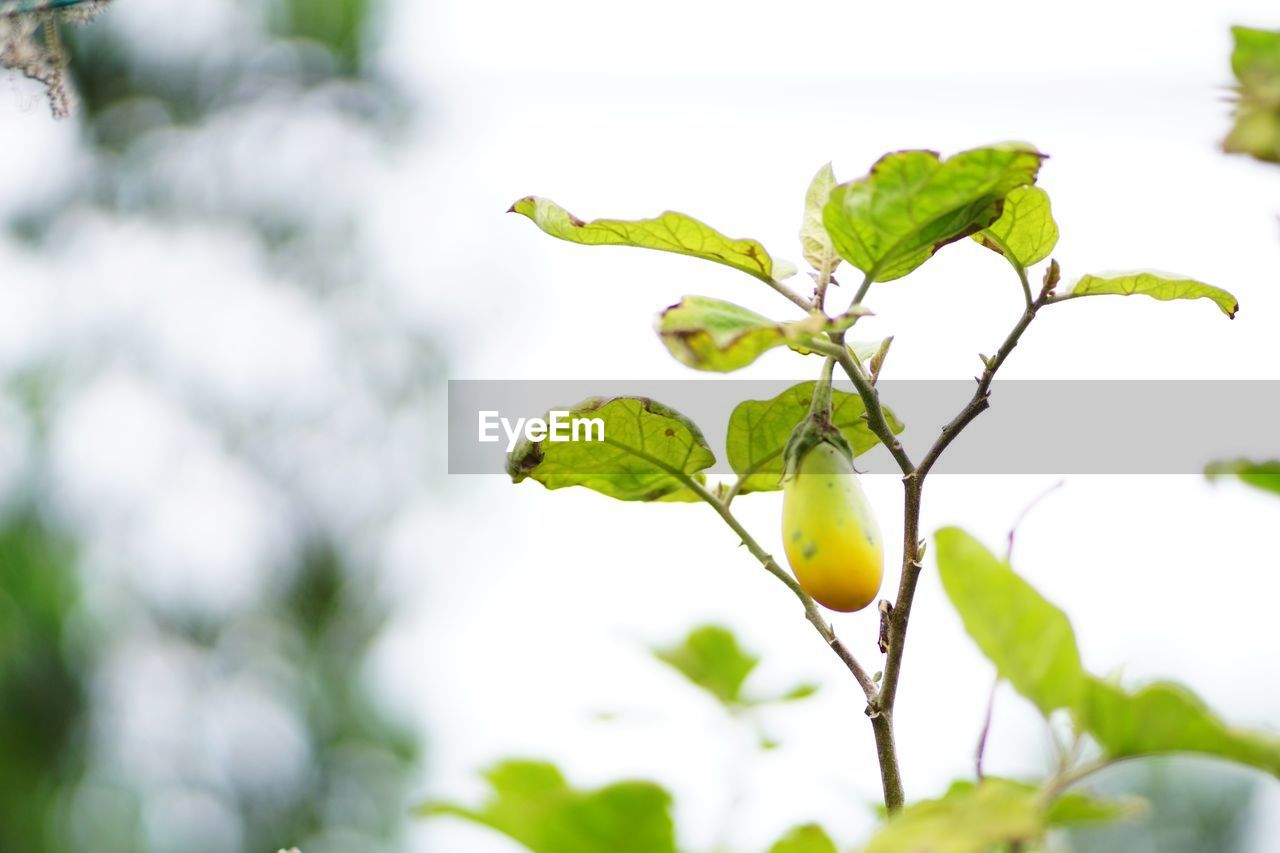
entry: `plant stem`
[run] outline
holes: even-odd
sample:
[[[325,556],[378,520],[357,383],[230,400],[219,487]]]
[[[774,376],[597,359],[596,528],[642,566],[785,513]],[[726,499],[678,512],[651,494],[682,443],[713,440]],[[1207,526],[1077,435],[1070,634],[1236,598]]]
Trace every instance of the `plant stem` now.
[[[869,428],[891,453],[904,474],[909,474],[916,469],[887,421],[876,388],[872,385],[868,376],[845,345],[843,331],[829,335],[836,348],[832,353],[854,385],[863,402]]]
[[[830,345],[812,347],[828,356],[822,377],[829,380],[832,358],[845,371],[863,401],[868,426],[894,458],[903,474],[904,502],[903,560],[897,596],[888,617],[888,647],[883,675],[879,688],[836,635],[815,602],[736,520],[729,507],[738,485],[730,489],[725,501],[718,500],[704,485],[681,474],[687,486],[714,509],[767,570],[782,582],[801,600],[808,620],[856,678],[868,701],[866,712],[871,721],[876,744],[885,806],[891,815],[901,809],[905,802],[893,727],[893,715],[911,609],[921,569],[924,544],[918,533],[924,480],[941,455],[967,425],[989,407],[989,394],[994,377],[1039,311],[1045,305],[1061,299],[1052,293],[1057,280],[1056,264],[1052,264],[1039,297],[1033,299],[1024,269],[1017,272],[1027,298],[1025,310],[994,356],[984,359],[985,369],[977,379],[977,387],[970,401],[943,429],[917,467],[890,428],[876,389],[862,367],[845,344],[843,332],[829,333]],[[862,283],[850,307],[861,304],[873,281],[867,276]],[[778,289],[802,307],[815,307],[779,284]],[[985,727],[977,758],[979,776],[986,731]],[[824,292],[821,283],[814,302],[820,306]]]
[[[993,681],[989,694],[984,720],[975,752],[975,776],[980,782],[984,777],[984,761],[986,747],[993,719],[994,705],[1000,681],[998,674]]]
[[[685,484],[716,511],[763,567],[790,589],[802,603],[806,618],[814,627],[854,676],[870,704],[876,695],[876,687],[869,675],[835,633],[831,625],[827,622],[817,604],[800,586],[791,574],[780,567],[771,555],[766,552],[737,519],[726,504],[718,499],[698,481],[685,477]]]
[[[892,719],[912,605],[922,565],[923,543],[918,533],[924,480],[941,455],[962,430],[989,406],[990,388],[995,376],[1041,308],[1054,300],[1049,277],[1038,298],[1029,300],[1023,313],[994,356],[984,359],[985,367],[973,396],[957,416],[945,426],[918,466],[914,465],[888,425],[876,390],[845,345],[841,332],[829,336],[839,350],[832,352],[857,389],[864,403],[869,427],[887,448],[903,472],[904,504],[903,560],[898,592],[889,617],[889,643],[882,682],[868,709],[876,741],[886,808],[891,814],[902,808],[904,797],[892,724]],[[859,303],[869,283],[865,282],[854,302]]]
[[[1053,298],[1047,293],[1043,293],[1026,307],[1022,315],[993,357],[985,358],[985,369],[977,380],[978,386],[969,402],[953,420],[944,427],[939,437],[923,459],[917,472],[920,479],[924,478],[942,453],[968,424],[989,407],[990,388],[996,373],[1017,345],[1022,335],[1036,316],[1039,310]]]
[[[1020,264],[1010,259],[1013,267],[1018,275],[1023,292],[1026,306],[1030,308],[1034,302],[1027,274],[1026,268]]]
[[[1126,759],[1124,758],[1102,758],[1068,771],[1059,773],[1045,784],[1043,794],[1046,801],[1051,801],[1071,787],[1087,778]]]
[[[814,311],[815,305],[811,301],[806,299],[798,294],[789,287],[781,282],[770,278],[766,282],[770,287],[806,312]]]

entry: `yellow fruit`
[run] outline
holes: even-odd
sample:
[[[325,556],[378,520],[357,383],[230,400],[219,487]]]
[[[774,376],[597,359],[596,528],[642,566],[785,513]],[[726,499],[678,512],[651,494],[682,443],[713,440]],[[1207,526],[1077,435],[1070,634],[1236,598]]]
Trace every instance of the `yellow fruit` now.
[[[818,602],[833,610],[845,612],[860,610],[872,602],[879,591],[883,574],[883,548],[879,528],[850,460],[831,444],[824,442],[816,445],[802,458],[795,473],[784,485],[782,524],[785,551],[792,570],[801,587]]]

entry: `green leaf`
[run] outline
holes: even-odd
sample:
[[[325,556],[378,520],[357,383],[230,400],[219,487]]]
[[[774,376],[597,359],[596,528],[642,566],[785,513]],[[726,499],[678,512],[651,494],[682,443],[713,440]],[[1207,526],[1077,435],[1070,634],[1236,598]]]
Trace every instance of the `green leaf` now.
[[[1018,187],[1034,183],[1044,155],[1024,144],[1008,144],[965,151],[944,161],[932,151],[904,151],[888,154],[875,164],[867,177],[833,188],[822,219],[838,253],[874,281],[887,281],[902,277],[928,260],[938,248],[988,227],[1000,217],[1006,195]]]
[[[767,282],[774,281],[774,261],[759,242],[749,239],[732,239],[697,220],[680,213],[668,211],[652,219],[630,221],[601,219],[585,223],[548,199],[530,196],[516,202],[509,210],[528,217],[544,232],[560,239],[586,245],[610,245],[639,247],[696,257],[732,267]]]
[[[1226,476],[1234,476],[1252,487],[1275,494],[1280,494],[1280,459],[1261,462],[1252,462],[1244,459],[1224,462],[1213,463],[1206,468],[1206,475],[1211,478]]]
[[[943,588],[964,622],[965,628],[1002,677],[1007,678],[1017,691],[1034,703],[1046,716],[1056,709],[1075,707],[1084,689],[1086,674],[1082,667],[1075,637],[1066,615],[1047,600],[979,542],[958,528],[944,528],[936,533],[937,560]]]
[[[516,484],[530,477],[550,489],[581,485],[622,501],[690,501],[700,499],[686,484],[687,479],[705,483],[703,471],[716,461],[699,428],[683,415],[651,399],[639,397],[591,398],[567,410],[567,418],[599,419],[603,424],[604,441],[531,441],[523,437],[508,457],[507,470]],[[594,439],[599,433],[594,429],[588,430]]]
[[[1071,790],[1060,795],[1048,808],[1045,819],[1048,825],[1054,827],[1071,827],[1088,826],[1135,819],[1147,812],[1147,802],[1139,797],[1128,797],[1116,799],[1099,798],[1079,790]]]
[[[769,349],[785,345],[802,352],[809,352],[821,340],[818,336],[827,331],[838,331],[851,325],[854,317],[869,313],[863,308],[833,321],[816,313],[800,321],[780,323],[729,302],[700,296],[687,296],[658,315],[657,332],[676,360],[696,369],[720,372],[732,371],[748,365]]]
[[[1035,789],[1009,780],[988,777],[979,783],[957,783],[940,799],[922,801],[911,805],[889,820],[864,849],[864,853],[986,853],[998,844],[1035,840],[1043,834],[1045,826],[1041,802]]]
[[[1145,295],[1163,301],[1203,298],[1211,300],[1232,319],[1238,310],[1238,302],[1233,295],[1224,290],[1192,279],[1178,278],[1150,272],[1137,272],[1104,276],[1085,275],[1076,282],[1065,298],[1070,298],[1093,295]]]
[[[1171,753],[1193,753],[1221,758],[1256,768],[1280,778],[1280,735],[1230,728],[1189,690],[1174,683],[1154,683],[1132,693],[1101,679],[1090,678],[1077,713],[1078,723],[1094,737],[1107,755],[1112,758]]]
[[[782,702],[787,702],[798,701],[809,698],[817,694],[820,689],[820,685],[815,683],[802,683],[797,685],[773,701]]]
[[[1238,98],[1235,111],[1235,123],[1224,143],[1227,152],[1247,154],[1264,161],[1280,162],[1280,32],[1234,27],[1235,47],[1232,56],[1232,68],[1238,82]]]
[[[1006,257],[1015,267],[1025,269],[1048,257],[1057,243],[1060,234],[1053,218],[1048,194],[1037,186],[1023,186],[1008,192],[1001,216],[990,226],[974,236],[976,241]]]
[[[670,794],[653,783],[634,781],[614,783],[591,792],[572,789],[553,764],[530,761],[506,761],[485,774],[493,791],[490,798],[480,809],[445,803],[430,803],[417,809],[421,816],[449,815],[463,818],[494,829],[537,853],[676,853]]]
[[[746,704],[741,693],[743,684],[760,660],[743,650],[733,633],[726,628],[714,625],[697,627],[678,645],[653,651],[655,656],[681,673],[694,684],[710,693],[722,703],[731,706]]]
[[[836,845],[822,828],[812,823],[794,828],[770,848],[769,853],[838,853]]]
[[[823,223],[823,210],[837,181],[829,162],[816,173],[806,193],[804,213],[800,235],[804,258],[822,279],[829,277],[839,264],[840,258]]]
[[[726,442],[727,459],[742,483],[739,494],[778,490],[785,465],[783,451],[792,431],[808,413],[816,382],[810,381],[795,385],[770,400],[747,400],[737,405],[730,417]],[[841,430],[856,455],[867,452],[880,442],[865,421],[865,408],[860,395],[832,388],[832,423]],[[886,408],[886,419],[894,433],[900,433],[905,426]]]
[[[1011,780],[988,776],[980,782],[963,781],[954,783],[942,798],[912,804],[889,822],[865,849],[863,853],[988,853],[998,845],[1016,842],[1033,842],[1042,837],[1048,828],[1089,825],[1128,819],[1142,814],[1145,804],[1133,798],[1101,800],[1081,791],[1068,791],[1047,804],[1040,789],[1035,786]]]
[[[1251,74],[1264,70],[1269,73],[1280,75],[1280,32],[1237,26],[1232,29],[1234,45],[1231,61],[1233,73],[1242,81]]]

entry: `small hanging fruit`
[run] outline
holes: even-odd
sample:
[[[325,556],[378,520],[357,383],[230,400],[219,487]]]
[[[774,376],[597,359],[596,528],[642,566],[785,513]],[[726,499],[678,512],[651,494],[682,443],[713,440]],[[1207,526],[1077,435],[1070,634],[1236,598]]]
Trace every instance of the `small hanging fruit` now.
[[[878,524],[852,464],[853,451],[844,435],[831,422],[831,382],[833,361],[829,358],[811,400],[809,415],[794,428],[784,451],[785,461],[782,533],[787,560],[800,586],[819,603],[835,611],[849,612],[863,609],[877,597],[883,576],[883,546]]]

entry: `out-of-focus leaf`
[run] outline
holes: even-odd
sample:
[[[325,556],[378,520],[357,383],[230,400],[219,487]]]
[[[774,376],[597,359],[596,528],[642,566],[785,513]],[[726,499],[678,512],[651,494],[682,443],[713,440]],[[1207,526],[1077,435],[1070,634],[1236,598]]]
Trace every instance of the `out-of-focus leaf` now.
[[[1101,679],[1090,678],[1077,713],[1078,723],[1095,738],[1108,756],[1116,758],[1167,753],[1195,753],[1224,759],[1256,768],[1280,778],[1280,735],[1232,728],[1224,723],[1187,688],[1173,683],[1154,683],[1132,693]]]
[[[793,829],[771,847],[769,853],[838,853],[837,847],[826,832],[819,826],[812,824],[797,827]]]
[[[904,151],[892,153],[878,160],[867,177],[833,187],[822,219],[838,253],[874,281],[887,281],[904,276],[928,260],[938,248],[988,227],[999,218],[1006,195],[1017,187],[1034,183],[1044,155],[1024,144],[1007,144],[964,151],[944,161],[932,151]]]
[[[1034,842],[1049,828],[1098,824],[1133,818],[1143,812],[1143,801],[1132,799],[1102,799],[1080,791],[1069,791],[1048,803],[1037,786],[998,777],[987,777],[979,783],[964,781],[954,783],[943,797],[910,805],[899,815],[891,818],[865,849],[866,853],[987,853],[1001,843]]]
[[[281,35],[306,38],[324,45],[348,72],[359,69],[362,57],[365,31],[370,17],[371,0],[287,0],[279,4],[268,4],[268,9],[279,9],[285,19],[273,21],[275,30]]]
[[[611,245],[640,247],[696,257],[732,267],[767,282],[774,280],[774,261],[759,242],[749,239],[732,239],[697,220],[680,213],[668,211],[653,219],[628,221],[624,220],[598,219],[588,222],[579,219],[548,199],[531,196],[518,200],[510,210],[526,216],[547,234],[568,241],[586,245]]]
[[[1045,830],[1045,816],[1036,790],[1018,783],[988,776],[980,783],[957,782],[942,798],[914,803],[891,818],[863,849],[865,853],[987,853],[997,844],[1032,841],[1039,838]]]
[[[1058,708],[1071,708],[1078,725],[1093,736],[1109,758],[1171,753],[1194,753],[1217,757],[1257,768],[1280,777],[1280,735],[1229,728],[1186,688],[1170,683],[1153,684],[1133,693],[1083,672],[1068,619],[973,538],[956,528],[945,528],[936,535],[939,571],[944,588],[964,620],[967,630],[1004,677],[1046,714]]]
[[[716,461],[700,430],[687,417],[651,399],[639,397],[592,398],[569,409],[567,418],[599,419],[603,424],[604,441],[532,441],[523,437],[508,457],[507,471],[516,484],[530,477],[550,489],[581,485],[622,501],[690,501],[699,499],[686,485],[685,477],[705,482],[703,471]],[[595,429],[587,431],[595,438],[599,433]]]
[[[1078,297],[1092,295],[1145,295],[1163,301],[1204,298],[1211,300],[1229,317],[1233,319],[1238,309],[1238,302],[1234,296],[1225,290],[1195,280],[1148,272],[1136,272],[1102,276],[1086,275],[1080,278],[1065,296]]]
[[[823,222],[823,210],[836,183],[831,164],[827,163],[815,175],[806,193],[804,213],[800,235],[804,258],[822,279],[829,277],[841,261]]]
[[[97,654],[82,632],[76,630],[77,610],[81,605],[75,543],[51,527],[34,509],[11,510],[0,518],[0,851],[50,851],[70,849],[50,817],[60,814],[61,802],[83,783],[87,760],[85,745],[92,720],[90,698]]]
[[[944,528],[936,533],[937,559],[942,584],[972,638],[1005,679],[1047,715],[1057,708],[1073,708],[1081,698],[1086,677],[1069,620],[1064,613],[1048,601],[977,540],[958,528]]]
[[[1232,30],[1234,41],[1234,48],[1231,59],[1233,73],[1239,78],[1243,78],[1257,71],[1265,71],[1280,76],[1280,31],[1271,31],[1239,26],[1234,26]]]
[[[733,633],[726,628],[714,625],[706,625],[693,629],[679,645],[654,650],[655,657],[676,669],[694,684],[710,693],[721,702],[730,706],[744,704],[741,687],[760,660],[744,650]]]
[[[1001,216],[990,226],[974,236],[976,241],[1009,259],[1016,267],[1024,268],[1034,265],[1050,255],[1058,240],[1059,230],[1052,216],[1049,198],[1045,191],[1035,186],[1021,186],[1007,193]]]
[[[1261,462],[1254,462],[1246,460],[1235,460],[1233,461],[1213,463],[1206,468],[1206,475],[1212,478],[1227,476],[1235,476],[1245,483],[1258,489],[1280,495],[1280,460],[1272,460]]]
[[[615,783],[593,791],[581,791],[571,788],[557,768],[549,763],[530,761],[506,761],[485,774],[493,791],[489,800],[480,809],[445,803],[428,803],[417,811],[422,816],[450,815],[470,820],[500,832],[537,853],[676,853],[670,794],[653,783],[636,781]]]
[[[815,314],[798,321],[782,323],[770,319],[730,302],[699,296],[687,296],[661,313],[657,322],[657,332],[676,360],[696,369],[720,372],[732,371],[748,365],[769,349],[785,345],[802,352],[810,352],[823,332],[846,329],[856,316],[867,313],[862,309],[834,320]]]
[[[820,689],[820,685],[813,683],[803,683],[797,685],[773,701],[786,702],[797,701],[809,698],[818,693]]]
[[[811,381],[795,385],[770,400],[747,400],[737,405],[730,417],[726,441],[727,458],[732,468],[743,482],[739,493],[779,490],[784,467],[783,450],[792,431],[808,413],[816,383]],[[865,419],[865,409],[861,396],[832,388],[832,422],[844,435],[857,456],[878,445],[879,440],[871,431]],[[886,420],[895,434],[901,432],[905,426],[886,408]]]
[[[1135,819],[1146,813],[1147,803],[1140,797],[1128,797],[1117,799],[1096,797],[1083,791],[1071,790],[1062,794],[1053,801],[1046,813],[1046,824],[1053,827],[1076,827],[1102,824]]]
[[[1224,143],[1224,150],[1233,153],[1244,153],[1264,161],[1280,162],[1280,32],[1240,27],[1233,27],[1235,45],[1232,58],[1232,68],[1238,83],[1238,100],[1235,112],[1235,123]]]

